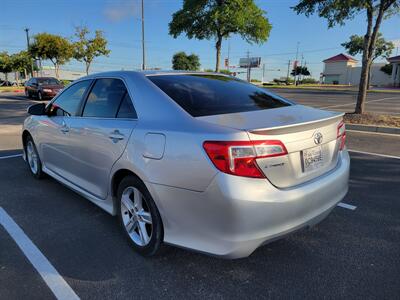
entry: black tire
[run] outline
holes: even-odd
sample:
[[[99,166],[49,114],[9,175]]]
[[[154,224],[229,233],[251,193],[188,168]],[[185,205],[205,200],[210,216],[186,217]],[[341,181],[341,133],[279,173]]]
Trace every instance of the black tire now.
[[[39,90],[37,94],[37,99],[41,101],[43,100],[43,97],[41,92]]]
[[[26,88],[25,91],[25,95],[29,100],[31,97],[31,96],[28,90]]]
[[[126,176],[121,182],[118,187],[117,196],[117,201],[118,221],[129,243],[135,251],[144,256],[152,256],[156,254],[160,249],[163,242],[163,227],[161,218],[158,210],[155,203],[145,185],[140,179],[134,176]],[[129,233],[125,225],[123,220],[123,216],[121,200],[124,191],[130,188],[136,188],[142,194],[143,204],[150,213],[152,222],[151,227],[151,233],[150,238],[147,244],[142,246],[136,243]],[[123,215],[127,215],[126,211]],[[139,230],[139,226],[137,226],[137,230]],[[137,231],[134,232],[137,234]]]
[[[31,136],[26,137],[25,146],[25,158],[28,168],[33,176],[37,179],[40,179],[44,177],[44,173],[42,169],[42,163],[39,156],[36,146]],[[29,151],[33,151],[36,156],[36,162],[34,163],[29,156],[30,156]]]

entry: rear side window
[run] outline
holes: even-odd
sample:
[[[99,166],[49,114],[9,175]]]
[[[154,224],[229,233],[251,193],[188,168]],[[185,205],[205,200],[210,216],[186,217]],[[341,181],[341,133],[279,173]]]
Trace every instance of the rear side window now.
[[[78,112],[82,98],[90,84],[91,84],[91,80],[86,80],[74,84],[69,87],[59,95],[53,104],[53,106],[60,108],[64,111],[66,115],[72,116],[76,116]]]
[[[185,110],[194,117],[212,115],[233,113],[277,108],[292,105],[290,101],[270,93],[263,89],[238,79],[224,76],[208,74],[195,74],[191,75],[155,75],[146,77],[149,79]]]
[[[119,110],[117,114],[117,118],[131,118],[136,119],[137,117],[137,115],[132,103],[131,98],[130,98],[128,93],[126,92],[124,97],[122,100]]]
[[[103,79],[98,79],[95,83],[87,99],[83,112],[83,116],[87,117],[115,118],[121,114],[121,118],[126,118],[134,112],[133,106],[128,94],[125,86],[121,79],[117,79],[105,78]],[[119,113],[120,109],[122,113]]]

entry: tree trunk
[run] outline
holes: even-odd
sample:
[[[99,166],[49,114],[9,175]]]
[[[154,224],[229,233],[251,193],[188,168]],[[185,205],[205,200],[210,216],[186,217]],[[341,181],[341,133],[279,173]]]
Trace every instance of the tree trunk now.
[[[59,64],[56,63],[54,64],[55,68],[55,74],[57,79],[59,79]]]
[[[367,90],[370,90],[371,74],[371,70],[373,62],[372,60],[371,63],[368,69],[368,77],[367,86]]]
[[[86,62],[85,66],[86,64],[86,75],[89,75],[90,62]]]
[[[222,41],[222,36],[218,36],[217,39],[216,46],[215,44],[216,50],[216,65],[215,72],[219,72],[220,70],[220,56]]]
[[[372,58],[376,42],[377,35],[381,24],[385,9],[384,5],[381,2],[375,24],[372,29],[373,17],[374,13],[372,7],[367,10],[367,19],[368,23],[367,32],[364,37],[364,43],[363,47],[364,49],[362,59],[362,63],[361,76],[360,80],[359,89],[355,111],[356,114],[363,114],[365,109],[365,103],[368,85],[369,83],[369,73],[372,61]]]

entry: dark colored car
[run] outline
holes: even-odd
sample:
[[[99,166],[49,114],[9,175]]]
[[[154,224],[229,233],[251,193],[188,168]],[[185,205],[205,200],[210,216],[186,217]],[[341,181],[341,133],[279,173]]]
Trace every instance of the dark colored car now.
[[[53,98],[58,92],[64,88],[63,84],[55,78],[51,77],[34,77],[30,79],[25,83],[25,94],[29,99],[34,97],[40,100]]]

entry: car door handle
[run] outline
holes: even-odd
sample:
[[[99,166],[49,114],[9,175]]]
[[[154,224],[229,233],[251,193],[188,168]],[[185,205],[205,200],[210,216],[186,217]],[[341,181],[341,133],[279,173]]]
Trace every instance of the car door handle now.
[[[119,141],[124,139],[125,137],[124,135],[119,132],[119,130],[114,130],[113,132],[109,134],[109,138],[115,143]]]
[[[63,122],[62,126],[61,126],[60,130],[62,133],[66,133],[69,132],[69,127]]]

